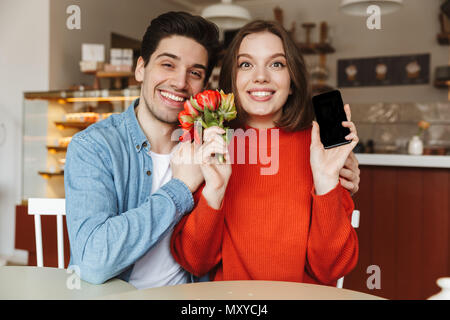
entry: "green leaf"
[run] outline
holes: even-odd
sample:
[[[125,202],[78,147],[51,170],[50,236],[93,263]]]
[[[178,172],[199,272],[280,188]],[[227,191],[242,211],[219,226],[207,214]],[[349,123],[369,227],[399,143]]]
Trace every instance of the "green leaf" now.
[[[217,122],[214,116],[211,111],[207,108],[205,108],[204,111],[204,119],[207,125],[210,126],[211,126],[210,123],[215,122]]]

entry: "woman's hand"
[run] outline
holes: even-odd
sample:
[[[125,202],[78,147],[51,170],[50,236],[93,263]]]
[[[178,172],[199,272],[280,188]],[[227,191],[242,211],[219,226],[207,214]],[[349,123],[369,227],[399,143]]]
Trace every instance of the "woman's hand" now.
[[[200,167],[205,180],[205,186],[202,193],[209,205],[216,210],[220,208],[228,183],[232,170],[228,152],[227,145],[222,136],[225,132],[225,130],[219,127],[216,126],[204,129],[203,136],[204,143],[196,149],[197,159],[201,159],[201,163]],[[224,154],[225,163],[221,164],[215,155],[216,154]]]
[[[310,157],[310,161],[313,177],[316,194],[322,195],[332,190],[336,186],[339,181],[339,174],[351,152],[358,142],[359,140],[354,122],[351,122],[351,112],[350,107],[347,103],[344,108],[347,117],[347,121],[343,121],[342,125],[350,129],[350,134],[345,137],[347,140],[351,140],[351,143],[328,149],[325,149],[320,139],[320,129],[317,122],[313,121],[313,126],[311,136]]]

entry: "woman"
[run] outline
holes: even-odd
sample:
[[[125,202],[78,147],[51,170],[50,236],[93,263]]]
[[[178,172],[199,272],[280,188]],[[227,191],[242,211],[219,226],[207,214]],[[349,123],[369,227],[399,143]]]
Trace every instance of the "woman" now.
[[[206,183],[195,195],[196,206],[193,211],[182,219],[174,230],[171,242],[171,251],[178,263],[188,271],[199,277],[210,272],[210,280],[271,280],[304,282],[334,285],[338,279],[351,271],[357,263],[358,247],[357,235],[351,225],[351,216],[354,206],[349,192],[339,183],[345,162],[358,140],[355,126],[350,120],[350,107],[345,105],[348,121],[342,124],[352,132],[346,137],[351,143],[338,147],[325,150],[320,140],[318,123],[312,121],[314,116],[304,61],[295,44],[284,29],[276,22],[254,21],[243,27],[235,37],[224,59],[220,77],[220,88],[227,92],[234,91],[239,118],[235,126],[255,132],[258,140],[245,139],[245,163],[234,162],[241,152],[236,133],[228,152],[220,135],[225,131],[215,126],[204,131],[204,144],[197,150],[209,156],[209,161],[200,165]],[[262,174],[262,169],[268,166],[261,159],[261,155],[274,154],[279,151],[278,168],[270,174]],[[213,154],[223,152],[229,164],[220,164],[213,158]],[[260,157],[255,164],[248,160],[255,147]]]

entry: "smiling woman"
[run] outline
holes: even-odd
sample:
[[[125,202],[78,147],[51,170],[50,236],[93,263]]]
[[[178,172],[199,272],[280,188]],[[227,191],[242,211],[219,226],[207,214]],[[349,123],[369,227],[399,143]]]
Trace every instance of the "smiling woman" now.
[[[350,194],[339,182],[339,175],[357,142],[355,124],[343,122],[343,126],[351,127],[354,136],[347,138],[353,141],[345,146],[325,150],[319,138],[319,129],[316,123],[311,127],[313,114],[305,65],[299,50],[284,28],[275,22],[255,21],[246,25],[237,33],[224,58],[220,78],[220,88],[228,92],[232,90],[237,99],[237,129],[260,132],[258,144],[244,138],[242,152],[236,152],[238,135],[234,135],[230,152],[231,161],[225,164],[211,163],[201,165],[206,184],[194,196],[196,204],[192,212],[184,216],[174,230],[171,243],[172,253],[179,264],[194,275],[202,276],[208,272],[211,280],[269,280],[313,283],[331,285],[354,268],[358,257],[358,239],[350,221],[354,205]],[[276,169],[264,174],[260,168],[267,168],[267,156],[252,163],[248,160],[243,163],[236,161],[239,153],[249,154],[254,148],[258,154],[278,154]],[[216,126],[204,130],[204,147],[219,133]],[[350,121],[350,111],[347,116]]]
[[[242,41],[237,58],[238,66],[236,80],[240,102],[248,116],[247,125],[258,128],[265,123],[272,127],[273,121],[277,121],[282,116],[282,109],[292,91],[290,87],[291,82],[287,65],[283,44],[280,38],[274,34],[269,32],[261,32],[246,36]],[[263,49],[257,51],[251,50],[254,46]]]

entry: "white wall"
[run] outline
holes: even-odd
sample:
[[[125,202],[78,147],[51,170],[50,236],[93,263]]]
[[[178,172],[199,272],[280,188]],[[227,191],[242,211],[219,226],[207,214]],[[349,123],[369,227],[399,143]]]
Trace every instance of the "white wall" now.
[[[6,139],[0,147],[0,255],[12,255],[14,248],[15,205],[21,202],[21,175],[22,117],[23,91],[46,91],[49,87],[49,0],[0,0],[0,127],[3,122],[6,131]]]
[[[319,25],[321,21],[326,21],[330,26],[330,33],[332,37],[332,45],[336,48],[336,53],[327,56],[327,64],[331,75],[329,83],[334,86],[337,82],[336,77],[337,59],[424,53],[431,53],[430,72],[431,82],[434,78],[434,70],[436,66],[448,65],[449,61],[449,46],[440,46],[435,38],[440,31],[440,25],[438,19],[439,7],[443,0],[404,0],[404,5],[399,11],[381,17],[381,30],[369,30],[366,26],[366,18],[346,15],[338,10],[341,0],[249,0],[241,2],[250,10],[253,18],[274,19],[273,8],[277,5],[283,9],[285,28],[290,29],[292,22],[296,21],[296,35],[298,40],[303,42],[305,38],[305,31],[300,25],[305,22],[315,22],[317,25],[313,34],[315,41],[319,38]],[[434,88],[432,84],[427,85],[344,88],[341,91],[346,102],[355,103],[392,102],[416,102],[447,101],[447,90]]]
[[[141,40],[151,20],[162,13],[173,10],[184,10],[180,6],[168,1],[146,0],[134,0],[130,1],[118,0],[50,0],[51,27],[50,32],[50,89],[54,90],[65,89],[74,84],[81,84],[92,85],[93,77],[80,73],[79,62],[81,58],[81,43],[100,43],[105,45],[107,60],[109,56],[110,38],[111,31],[130,37]],[[81,10],[81,30],[70,30],[65,27],[67,18],[66,9],[71,4],[77,4]]]

